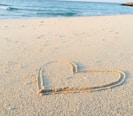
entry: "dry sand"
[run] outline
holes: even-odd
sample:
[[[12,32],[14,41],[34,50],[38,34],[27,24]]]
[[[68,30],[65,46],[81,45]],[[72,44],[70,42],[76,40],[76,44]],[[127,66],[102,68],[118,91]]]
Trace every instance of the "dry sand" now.
[[[0,116],[49,116],[53,115],[74,116],[86,116],[84,115],[93,116],[133,116],[133,43],[133,15],[122,16],[89,17],[73,18],[34,19],[16,20],[1,20],[0,23],[0,90]],[[57,60],[65,60],[76,63],[79,71],[88,69],[91,70],[122,70],[126,75],[126,79],[122,85],[104,90],[100,91],[79,93],[59,94],[38,96],[37,80],[40,67],[45,69],[42,74],[43,75],[46,88],[63,87],[75,87],[79,88],[84,87],[89,87],[102,86],[118,80],[118,76],[111,73],[98,73],[94,72],[82,74],[83,73],[73,74],[71,72],[72,68],[62,63],[51,63]]]

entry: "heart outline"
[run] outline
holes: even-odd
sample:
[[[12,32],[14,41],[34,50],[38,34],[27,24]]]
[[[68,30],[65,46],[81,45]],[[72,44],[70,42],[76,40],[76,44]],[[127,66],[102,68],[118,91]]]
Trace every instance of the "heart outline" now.
[[[56,60],[58,61],[53,61],[45,64],[41,67],[40,68],[38,73],[38,77],[36,78],[37,82],[37,95],[41,96],[42,95],[58,94],[74,93],[84,92],[87,91],[91,92],[104,90],[112,88],[119,86],[123,84],[126,78],[126,74],[123,71],[119,70],[91,70],[87,69],[85,70],[81,70],[79,71],[78,65],[73,62],[71,62],[64,60]],[[58,88],[54,87],[56,88],[45,89],[44,81],[42,73],[43,71],[43,67],[48,64],[52,63],[55,62],[63,63],[69,66],[70,68],[70,70],[72,74],[81,73],[81,72],[84,73],[92,72],[101,73],[99,72],[103,73],[108,72],[118,74],[118,80],[115,81],[108,84],[106,84],[99,86],[90,87],[74,88],[65,87],[63,88]]]

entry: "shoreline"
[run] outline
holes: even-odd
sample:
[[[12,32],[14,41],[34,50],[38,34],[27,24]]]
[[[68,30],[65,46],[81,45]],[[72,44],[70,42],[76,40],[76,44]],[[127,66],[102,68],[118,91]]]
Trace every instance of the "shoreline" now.
[[[10,20],[39,20],[43,19],[41,20],[46,19],[67,19],[80,18],[91,18],[95,17],[93,18],[100,17],[113,17],[126,16],[132,16],[133,14],[120,14],[116,15],[106,15],[102,16],[104,15],[100,16],[79,16],[75,17],[77,16],[69,17],[37,17],[29,18],[31,17],[27,18],[20,18],[6,19],[0,19],[0,21],[7,20],[7,21]]]

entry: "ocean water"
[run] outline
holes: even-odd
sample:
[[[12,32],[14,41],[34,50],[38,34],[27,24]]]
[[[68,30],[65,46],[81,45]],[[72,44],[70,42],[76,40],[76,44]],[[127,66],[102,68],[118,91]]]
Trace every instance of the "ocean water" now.
[[[105,16],[114,15],[129,14],[133,14],[133,7],[121,6],[120,3],[107,3],[89,2],[76,2],[72,1],[54,0],[2,0],[0,3],[0,19],[9,19],[28,18],[36,18],[55,17],[71,17],[90,16]]]

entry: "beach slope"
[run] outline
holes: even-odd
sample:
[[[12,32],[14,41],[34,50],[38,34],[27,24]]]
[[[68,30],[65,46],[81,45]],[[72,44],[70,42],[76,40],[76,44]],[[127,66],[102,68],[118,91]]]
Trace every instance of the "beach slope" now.
[[[54,18],[40,19],[0,20],[0,92],[0,116],[25,116],[23,115],[31,116],[48,116],[55,115],[53,116],[62,115],[67,116],[71,115],[80,116],[86,115],[95,116],[105,116],[109,115],[114,116],[120,115],[121,116],[129,116],[133,115],[133,43],[133,15],[124,15],[120,16],[108,16],[90,17],[68,18]],[[119,74],[110,72],[95,72],[100,70],[108,71],[118,70],[122,71],[126,76],[124,81],[121,85],[114,87],[109,87],[108,89],[97,91],[88,91],[77,93],[70,92],[69,94],[65,93],[58,94],[50,93],[50,95],[38,95],[38,90],[42,89],[42,87],[52,89],[57,93],[58,88],[70,89],[64,87],[79,88],[102,86],[103,88],[107,85],[114,82],[118,80]],[[44,77],[42,81],[40,77]],[[87,71],[85,70],[93,70],[91,71]]]

